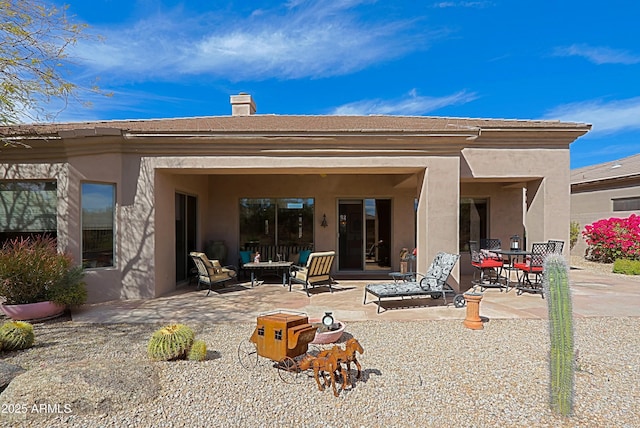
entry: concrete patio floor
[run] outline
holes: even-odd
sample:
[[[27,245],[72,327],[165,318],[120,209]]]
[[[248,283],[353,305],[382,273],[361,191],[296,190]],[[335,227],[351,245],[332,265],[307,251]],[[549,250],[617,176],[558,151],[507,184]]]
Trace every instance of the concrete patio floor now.
[[[196,286],[184,287],[169,295],[147,300],[121,300],[83,306],[72,312],[72,321],[84,323],[162,323],[181,322],[208,323],[253,322],[259,314],[280,309],[303,312],[310,317],[321,317],[325,311],[331,311],[337,319],[348,322],[371,320],[385,321],[465,319],[466,308],[455,308],[449,298],[446,307],[440,299],[422,298],[383,302],[383,310],[377,315],[377,304],[373,295],[367,295],[367,304],[363,305],[364,286],[368,283],[383,281],[339,280],[331,294],[326,287],[314,289],[308,298],[299,285],[291,293],[274,279],[274,283],[264,283],[252,288],[249,281],[229,285],[206,296],[207,290],[196,290]],[[574,317],[640,317],[640,280],[617,275],[605,275],[586,270],[570,269],[570,279],[572,288]],[[547,317],[547,302],[538,294],[526,294],[518,295],[514,289],[506,292],[495,289],[486,289],[480,305],[480,315],[486,319],[543,319]],[[470,284],[470,277],[462,277],[463,290]]]

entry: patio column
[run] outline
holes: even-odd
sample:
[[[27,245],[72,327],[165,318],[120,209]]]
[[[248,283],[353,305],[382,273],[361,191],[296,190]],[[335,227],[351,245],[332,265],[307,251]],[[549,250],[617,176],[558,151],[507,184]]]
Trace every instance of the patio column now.
[[[458,157],[435,157],[429,159],[428,165],[418,183],[417,236],[417,271],[422,273],[426,272],[436,254],[441,251],[458,254],[459,224],[460,161]],[[459,265],[457,264],[452,274],[457,282],[459,279]]]
[[[527,207],[525,218],[528,250],[533,242],[544,242],[550,239],[557,239],[565,241],[564,253],[569,254],[569,231],[571,204],[570,195],[570,184],[569,151],[556,154],[554,163],[555,167],[546,171],[546,176],[542,179],[528,182],[526,189]]]

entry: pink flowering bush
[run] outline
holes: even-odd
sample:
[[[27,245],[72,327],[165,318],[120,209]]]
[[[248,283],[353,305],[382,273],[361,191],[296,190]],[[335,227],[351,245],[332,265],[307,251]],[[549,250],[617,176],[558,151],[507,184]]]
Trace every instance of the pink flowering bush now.
[[[610,218],[597,221],[590,225],[585,226],[585,230],[582,233],[588,246],[586,253],[586,258],[595,261],[607,263],[613,262],[617,259],[625,259],[640,260],[640,217],[632,214],[627,218]]]

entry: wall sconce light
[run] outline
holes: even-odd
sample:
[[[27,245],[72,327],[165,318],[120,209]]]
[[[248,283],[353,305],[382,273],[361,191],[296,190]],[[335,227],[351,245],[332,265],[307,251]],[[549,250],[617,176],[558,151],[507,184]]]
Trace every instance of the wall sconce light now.
[[[323,218],[321,222],[321,227],[325,228],[328,227],[327,219],[326,218],[326,214],[323,214]]]

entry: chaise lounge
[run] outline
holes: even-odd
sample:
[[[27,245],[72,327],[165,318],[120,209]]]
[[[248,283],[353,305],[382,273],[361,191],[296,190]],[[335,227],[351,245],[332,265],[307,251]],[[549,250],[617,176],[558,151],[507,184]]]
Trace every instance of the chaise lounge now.
[[[384,298],[398,298],[428,296],[434,299],[442,297],[446,306],[446,294],[455,294],[453,301],[455,307],[464,307],[466,303],[464,296],[461,294],[456,294],[455,290],[446,282],[460,255],[440,252],[435,257],[425,276],[418,273],[417,276],[424,276],[420,281],[412,281],[376,284],[368,284],[365,288],[364,299],[363,304],[366,304],[367,292],[378,298],[378,304],[377,313],[380,313],[381,301]]]

